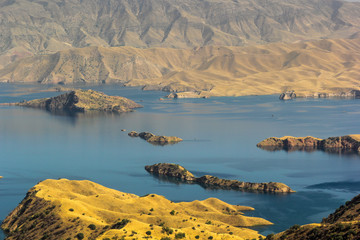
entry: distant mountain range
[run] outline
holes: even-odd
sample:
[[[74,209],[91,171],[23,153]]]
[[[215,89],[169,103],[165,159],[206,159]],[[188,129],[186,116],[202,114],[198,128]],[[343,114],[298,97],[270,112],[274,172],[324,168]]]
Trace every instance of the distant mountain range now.
[[[231,95],[266,94],[277,93],[285,89],[293,89],[301,91],[330,91],[334,88],[358,88],[359,70],[360,3],[333,0],[87,0],[5,0],[0,2],[0,81],[11,82],[70,83],[104,83],[119,82],[129,85],[144,85],[148,89],[161,89],[171,91],[184,91],[188,90],[211,91],[215,95]]]
[[[241,47],[220,47],[210,46],[187,49],[158,48],[142,49],[131,47],[115,47],[111,48],[97,47],[74,48],[47,55],[40,55],[19,60],[0,70],[0,82],[30,82],[67,84],[86,83],[94,84],[109,83],[120,83],[130,86],[143,86],[147,89],[170,91],[206,91],[213,95],[220,96],[233,96],[274,94],[289,90],[295,90],[298,95],[304,95],[316,92],[336,92],[359,88],[360,70],[360,38],[355,39],[317,40],[290,44],[286,43],[275,43],[264,45]]]
[[[50,53],[74,47],[99,46],[107,47],[111,46],[156,47],[186,48],[211,45],[234,46],[261,44],[272,42],[293,42],[299,40],[329,38],[352,38],[360,36],[360,3],[334,0],[183,0],[43,0],[5,0],[0,2],[0,65],[4,65],[19,58],[33,54]]]

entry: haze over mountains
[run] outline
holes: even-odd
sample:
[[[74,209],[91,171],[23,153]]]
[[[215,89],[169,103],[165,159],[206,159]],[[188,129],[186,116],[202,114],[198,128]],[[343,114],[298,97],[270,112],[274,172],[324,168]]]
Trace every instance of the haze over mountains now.
[[[358,67],[360,27],[360,3],[328,0],[155,0],[7,0],[0,3],[0,70],[0,81],[21,82],[62,83],[76,83],[80,82],[95,83],[121,82],[130,85],[146,85],[160,89],[178,91],[192,90],[207,91],[212,89],[214,95],[240,95],[277,93],[283,89],[296,87],[301,91],[311,88],[315,91],[320,91],[340,85],[345,88],[359,87],[355,81],[359,75]],[[356,40],[333,40],[304,43],[294,43],[298,41],[323,39],[325,38],[340,38]],[[274,42],[282,43],[246,48],[237,48],[233,46],[252,46]],[[20,60],[11,66],[7,64]],[[136,47],[109,48],[127,46]],[[232,46],[219,48],[214,46]],[[139,48],[152,48],[146,50]]]

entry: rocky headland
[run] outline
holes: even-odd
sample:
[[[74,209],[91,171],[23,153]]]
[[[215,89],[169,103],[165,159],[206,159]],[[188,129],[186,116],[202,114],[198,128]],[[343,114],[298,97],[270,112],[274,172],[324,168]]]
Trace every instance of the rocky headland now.
[[[153,165],[145,166],[145,170],[152,174],[170,177],[185,181],[191,183],[196,183],[207,188],[230,189],[243,191],[258,192],[283,193],[291,193],[296,192],[286,185],[278,182],[258,183],[245,182],[236,180],[229,180],[207,175],[197,178],[190,172],[183,167],[177,164],[163,163],[159,163]]]
[[[339,239],[357,240],[360,239],[360,195],[358,195],[351,200],[347,202],[326,218],[324,218],[322,222],[318,224],[310,224],[302,226],[298,225],[295,225],[283,232],[279,233],[275,235],[272,234],[267,236],[266,240],[276,240],[289,239],[293,240],[314,239],[318,240]]]
[[[175,203],[160,195],[150,194],[140,197],[136,195],[113,190],[89,181],[74,181],[65,179],[51,180],[41,182],[29,190],[24,199],[6,218],[1,226],[6,234],[6,240],[40,239],[54,240],[65,239],[141,239],[145,238],[166,239],[258,239],[261,235],[248,227],[273,224],[262,218],[244,216],[242,211],[255,210],[249,207],[231,205],[214,198],[210,198],[202,201],[184,202]]]
[[[297,150],[303,150],[310,151],[318,149],[325,151],[331,151],[338,150],[351,151],[360,153],[360,135],[345,135],[347,136],[330,137],[326,139],[322,139],[309,136],[305,137],[298,137],[286,136],[279,138],[275,137],[271,137],[264,140],[257,144],[257,147],[272,151],[279,150],[290,150],[288,151]]]
[[[67,112],[71,113],[95,111],[100,112],[114,112],[112,113],[131,112],[135,108],[139,108],[143,105],[138,104],[131,100],[123,97],[117,96],[109,96],[103,93],[91,90],[73,90],[71,91],[60,95],[55,97],[39,99],[28,101],[19,102],[14,104],[14,105],[26,107],[37,108],[46,110],[50,112]]]
[[[182,141],[182,139],[178,137],[172,136],[160,136],[153,134],[149,132],[143,132],[137,133],[136,131],[132,131],[128,133],[128,136],[133,137],[139,137],[154,145],[161,145],[174,144]]]

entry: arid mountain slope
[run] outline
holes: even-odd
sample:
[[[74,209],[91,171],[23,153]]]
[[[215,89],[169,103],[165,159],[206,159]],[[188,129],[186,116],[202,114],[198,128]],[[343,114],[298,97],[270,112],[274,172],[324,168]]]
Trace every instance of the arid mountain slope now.
[[[319,40],[289,44],[281,43],[243,47],[221,47],[209,46],[190,49],[157,48],[143,49],[128,47],[115,47],[111,48],[93,47],[65,50],[52,54],[26,58],[9,65],[0,71],[0,81],[7,82],[29,82],[70,84],[75,83],[122,83],[129,86],[145,86],[145,89],[152,89],[168,91],[210,91],[210,94],[218,96],[230,96],[253,95],[276,94],[286,90],[295,90],[298,96],[304,95],[316,92],[336,92],[351,89],[359,89],[360,69],[360,38],[355,39]]]
[[[335,0],[190,0],[90,0],[83,1],[76,0],[5,0],[0,2],[0,65],[4,65],[17,59],[28,55],[42,53],[51,53],[73,47],[99,46],[170,47],[182,48],[211,45],[243,45],[273,42],[292,42],[298,40],[328,38],[351,38],[359,36],[360,26],[360,3]]]
[[[258,239],[261,235],[247,227],[272,224],[268,221],[261,218],[244,216],[242,211],[252,210],[254,208],[231,205],[214,198],[210,198],[202,201],[184,202],[175,203],[161,196],[154,194],[140,197],[133,194],[125,193],[110,189],[89,181],[72,181],[64,179],[58,180],[45,180],[29,190],[25,198],[9,215],[3,222],[1,226],[7,234],[7,240],[42,239],[54,240],[65,239],[97,239],[101,240],[108,239],[142,239],[146,238],[159,239],[212,239],[216,240],[227,239]]]

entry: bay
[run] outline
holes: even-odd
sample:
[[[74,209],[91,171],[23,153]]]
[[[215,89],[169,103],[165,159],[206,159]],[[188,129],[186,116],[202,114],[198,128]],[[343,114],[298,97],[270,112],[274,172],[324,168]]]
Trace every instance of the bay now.
[[[319,222],[338,207],[359,193],[360,169],[360,156],[353,153],[327,153],[322,151],[306,152],[266,151],[256,147],[257,143],[270,136],[313,136],[323,138],[359,133],[360,99],[299,99],[288,101],[280,101],[277,96],[215,97],[208,99],[177,99],[159,100],[167,93],[152,91],[142,91],[138,88],[126,88],[116,85],[101,85],[99,86],[76,86],[101,91],[107,94],[127,97],[145,106],[131,113],[68,116],[51,114],[45,111],[11,106],[0,106],[0,175],[5,177],[0,180],[0,219],[4,219],[8,213],[18,205],[28,190],[38,182],[50,178],[87,179],[117,190],[142,195],[150,193],[160,194],[173,201],[189,201],[215,197],[232,204],[253,206],[257,210],[245,213],[250,216],[259,216],[271,221],[275,225],[255,228],[264,234],[281,231],[293,225]],[[242,181],[263,182],[275,181],[287,184],[298,192],[291,194],[271,194],[205,189],[198,185],[193,185],[169,182],[153,177],[144,170],[144,166],[161,162],[167,162],[180,164],[198,176],[208,174],[230,179],[237,179]],[[0,103],[14,102],[58,95],[56,92],[26,92],[31,88],[45,89],[50,86],[0,84]],[[185,140],[179,144],[163,146],[154,146],[141,139],[128,137],[126,132],[133,131],[149,131],[155,134],[180,137]]]

